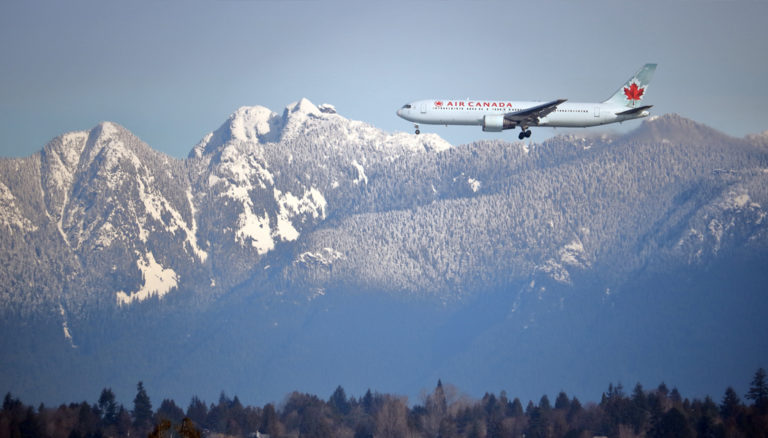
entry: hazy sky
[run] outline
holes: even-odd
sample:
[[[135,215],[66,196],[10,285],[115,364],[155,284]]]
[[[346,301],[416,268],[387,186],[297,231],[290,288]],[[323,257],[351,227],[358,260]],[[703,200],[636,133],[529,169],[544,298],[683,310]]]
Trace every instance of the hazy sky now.
[[[660,63],[645,103],[655,104],[655,114],[675,112],[736,136],[768,130],[765,103],[768,93],[768,1],[544,1],[540,2],[486,1],[347,2],[333,1],[6,1],[0,2],[0,156],[27,156],[39,150],[53,137],[68,131],[89,129],[104,119],[122,124],[154,148],[184,158],[202,136],[218,127],[240,106],[262,105],[280,113],[286,105],[305,96],[316,104],[331,103],[347,118],[365,121],[388,131],[411,131],[411,124],[397,117],[394,111],[407,101],[424,98],[473,98],[592,101],[606,99],[645,62]],[[477,127],[429,126],[424,132],[435,132],[455,144],[486,138],[516,139],[516,132],[484,133]],[[548,128],[534,129],[533,140],[540,140],[559,132]]]

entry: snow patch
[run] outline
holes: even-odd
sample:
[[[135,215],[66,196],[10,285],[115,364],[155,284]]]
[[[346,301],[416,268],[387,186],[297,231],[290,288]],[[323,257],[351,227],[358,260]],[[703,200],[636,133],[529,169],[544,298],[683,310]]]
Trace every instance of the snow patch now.
[[[152,252],[148,252],[145,257],[137,260],[137,266],[142,273],[142,277],[144,283],[140,289],[134,293],[128,294],[122,291],[117,292],[116,295],[118,305],[127,305],[137,301],[141,302],[153,296],[157,296],[160,299],[170,291],[178,286],[179,276],[171,269],[165,268],[156,262]]]
[[[473,178],[469,177],[467,181],[469,185],[471,190],[475,193],[480,189],[482,185],[481,181],[477,180]]]
[[[108,248],[119,236],[117,232],[111,222],[105,222],[99,230],[98,233],[95,244],[98,247],[104,248]]]
[[[367,185],[368,181],[368,179],[365,173],[365,170],[363,166],[356,161],[358,160],[353,160],[351,164],[357,171],[357,178],[352,182],[356,185],[360,184],[362,182]]]
[[[275,122],[278,115],[267,108],[260,106],[252,107],[240,107],[230,118],[230,130],[232,139],[243,141],[251,141],[255,142],[264,141],[274,141],[279,133],[275,133]]]
[[[577,238],[559,250],[559,254],[561,262],[569,265],[583,267],[588,264],[584,262],[585,257],[583,243]]]
[[[737,210],[747,208],[760,210],[761,206],[759,203],[753,202],[748,192],[742,187],[740,187],[735,190],[731,190],[728,194],[728,196],[720,206],[724,209],[732,209]]]
[[[259,255],[263,255],[275,248],[275,244],[272,238],[271,234],[269,216],[265,210],[263,218],[257,215],[252,211],[252,204],[249,200],[244,206],[244,211],[239,215],[238,222],[238,229],[235,236],[236,241],[242,245],[245,245],[249,239],[252,247],[256,250]]]
[[[186,222],[180,221],[181,225],[187,236],[186,242],[190,245],[194,253],[203,264],[207,259],[208,253],[200,248],[197,242],[197,231],[198,227],[196,221],[196,214],[197,214],[192,193],[190,189],[188,188],[186,193],[188,201],[190,205],[191,217],[191,227],[186,227]]]
[[[301,254],[299,256],[294,262],[295,263],[329,265],[338,260],[344,260],[345,256],[340,252],[330,247],[326,247],[318,252],[314,252],[308,251]]]
[[[748,204],[750,200],[750,196],[747,194],[742,194],[733,198],[733,204],[738,208],[742,208]]]
[[[720,247],[721,240],[724,233],[724,228],[722,224],[716,219],[712,219],[709,224],[708,228],[710,232],[715,239],[716,242],[712,252],[717,253]]]
[[[59,304],[59,308],[60,314],[62,318],[62,328],[65,339],[67,340],[72,348],[77,348],[77,346],[74,342],[73,338],[69,329],[65,310],[61,304]]]
[[[304,114],[302,115],[316,114],[320,113],[319,108],[306,98],[303,98],[298,101],[290,104],[286,107],[286,112],[293,114]]]
[[[556,281],[563,284],[570,284],[571,280],[570,277],[570,273],[559,263],[553,259],[549,259],[542,265],[540,265],[535,268],[536,271],[545,273],[551,278]]]
[[[292,219],[298,216],[307,215],[316,218],[324,219],[327,203],[321,192],[314,187],[307,191],[299,198],[289,192],[283,193],[279,189],[274,189],[274,196],[279,208],[277,229],[274,235],[284,241],[294,241],[299,237],[299,233],[293,225]]]

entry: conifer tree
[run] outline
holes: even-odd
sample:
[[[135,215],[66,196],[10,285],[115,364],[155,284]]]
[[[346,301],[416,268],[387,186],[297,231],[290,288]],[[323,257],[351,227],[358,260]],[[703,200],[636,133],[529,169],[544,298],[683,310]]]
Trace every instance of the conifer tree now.
[[[766,381],[766,373],[763,368],[759,368],[756,372],[751,384],[750,388],[745,398],[752,400],[758,412],[765,413],[768,409],[768,384]]]
[[[331,396],[328,403],[336,412],[342,415],[348,415],[350,408],[350,404],[348,400],[345,392],[341,385],[339,385]]]
[[[523,415],[523,409],[521,401],[516,396],[509,406],[508,411],[510,416],[514,417],[518,417]]]
[[[140,381],[137,385],[137,394],[133,401],[134,405],[134,408],[132,412],[134,420],[134,427],[141,431],[144,431],[149,429],[151,425],[153,412],[150,399],[145,390],[142,382]]]
[[[208,409],[207,405],[196,396],[193,396],[187,408],[186,416],[198,426],[205,426],[208,413]]]
[[[538,406],[541,411],[545,413],[550,411],[551,409],[551,404],[546,394],[544,394],[541,398]]]
[[[735,418],[739,411],[741,406],[741,402],[738,396],[735,391],[732,387],[728,387],[724,395],[723,400],[720,406],[720,412],[723,419],[728,419]]]
[[[117,423],[118,409],[114,394],[111,388],[104,388],[102,391],[98,401],[98,406],[104,423],[108,425],[112,425]]]

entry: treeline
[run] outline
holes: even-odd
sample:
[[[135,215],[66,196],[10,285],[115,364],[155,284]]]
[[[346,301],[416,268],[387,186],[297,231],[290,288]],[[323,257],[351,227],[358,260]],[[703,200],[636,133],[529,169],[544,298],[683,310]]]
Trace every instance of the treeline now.
[[[510,399],[503,390],[499,395],[486,393],[481,400],[472,400],[439,381],[432,392],[423,396],[422,403],[409,407],[407,398],[368,391],[360,398],[348,397],[340,385],[326,401],[312,395],[294,392],[278,407],[270,403],[262,407],[244,406],[237,397],[231,398],[222,393],[217,404],[207,404],[194,396],[185,411],[168,398],[154,411],[149,396],[140,381],[131,411],[117,403],[112,389],[104,388],[96,404],[86,402],[63,405],[56,408],[27,406],[9,393],[5,396],[0,417],[0,437],[49,437],[53,438],[146,436],[153,437],[345,437],[354,438],[377,437],[436,437],[443,438],[476,437],[579,438],[599,436],[626,438],[639,437],[724,437],[768,437],[768,384],[765,371],[761,368],[755,374],[744,403],[731,387],[727,388],[719,404],[707,396],[704,400],[683,398],[676,388],[670,389],[663,383],[653,390],[645,390],[639,382],[628,395],[622,385],[610,384],[599,403],[583,403],[561,391],[552,403],[546,394],[536,403],[529,401],[525,406],[518,398]]]

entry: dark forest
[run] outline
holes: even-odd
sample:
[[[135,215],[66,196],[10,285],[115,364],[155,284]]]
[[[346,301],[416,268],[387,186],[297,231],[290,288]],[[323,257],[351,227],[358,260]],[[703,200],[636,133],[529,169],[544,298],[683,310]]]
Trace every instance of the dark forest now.
[[[639,383],[628,393],[622,384],[609,384],[599,403],[583,402],[561,390],[552,403],[546,393],[536,402],[510,398],[504,390],[499,394],[486,394],[478,401],[463,395],[453,386],[439,381],[432,392],[423,394],[419,403],[410,406],[406,397],[368,391],[360,398],[348,397],[340,385],[326,401],[314,395],[296,392],[290,393],[278,407],[270,403],[260,407],[244,406],[235,395],[232,399],[223,393],[215,405],[193,397],[185,410],[170,399],[164,399],[155,410],[144,385],[140,381],[130,410],[118,403],[112,389],[103,389],[96,403],[83,402],[55,407],[29,406],[7,392],[0,415],[0,438],[31,437],[71,438],[148,436],[153,437],[435,437],[443,438],[476,437],[578,438],[600,436],[611,437],[768,437],[768,385],[764,368],[755,372],[743,401],[732,387],[727,388],[718,403],[708,396],[702,400],[685,398],[675,387],[671,389],[663,382],[654,389],[647,390]]]

